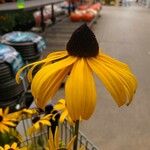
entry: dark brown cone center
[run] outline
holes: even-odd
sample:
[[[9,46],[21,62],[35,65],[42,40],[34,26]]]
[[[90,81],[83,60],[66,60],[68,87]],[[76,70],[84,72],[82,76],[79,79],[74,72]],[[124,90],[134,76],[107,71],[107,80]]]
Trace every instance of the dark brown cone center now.
[[[1,115],[0,117],[0,122],[4,121],[3,120],[3,117]]]
[[[69,54],[70,55],[80,57],[94,57],[98,55],[99,51],[99,47],[98,43],[94,34],[89,27],[85,24],[83,24],[83,25],[79,27],[79,28],[74,31],[70,39],[67,44],[66,48]]]

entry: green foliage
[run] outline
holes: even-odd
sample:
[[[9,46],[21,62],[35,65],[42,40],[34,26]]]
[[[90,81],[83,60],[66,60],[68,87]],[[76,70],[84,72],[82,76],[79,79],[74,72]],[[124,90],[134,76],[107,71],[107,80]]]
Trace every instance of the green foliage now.
[[[11,128],[9,133],[5,132],[7,133],[1,133],[0,131],[0,146],[4,146],[6,144],[10,144],[10,146],[13,142],[20,143],[21,141],[20,137],[21,137],[19,133],[16,131],[18,130],[12,129]]]
[[[0,33],[12,31],[14,26],[15,26],[15,14],[5,13],[4,13],[0,15]]]
[[[21,10],[17,10],[19,11],[5,12],[1,13],[0,18],[0,34],[1,34],[13,31],[24,31],[29,30],[32,26],[33,28],[34,24],[33,11],[25,12],[27,11]]]

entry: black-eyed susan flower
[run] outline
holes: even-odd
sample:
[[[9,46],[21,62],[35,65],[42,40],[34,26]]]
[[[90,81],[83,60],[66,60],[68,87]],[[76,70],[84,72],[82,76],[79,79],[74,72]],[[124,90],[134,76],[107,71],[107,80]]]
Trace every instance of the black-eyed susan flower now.
[[[52,116],[52,114],[47,114],[49,115],[46,115],[40,118],[38,116],[38,118],[34,124],[33,124],[31,128],[29,128],[29,133],[30,135],[36,132],[37,131],[41,130],[44,126],[51,126],[50,120]]]
[[[81,118],[87,120],[92,114],[95,108],[96,102],[96,89],[94,81],[93,74],[95,73],[102,82],[114,99],[118,106],[121,106],[125,104],[130,104],[137,87],[137,82],[135,76],[131,72],[127,65],[99,51],[99,47],[95,36],[88,26],[84,24],[75,31],[72,35],[66,47],[67,51],[61,51],[52,53],[48,55],[46,59],[30,64],[22,68],[18,73],[16,77],[18,83],[19,81],[19,77],[21,72],[27,67],[32,66],[28,73],[28,79],[32,82],[31,87],[32,93],[35,98],[36,102],[39,107],[44,108],[47,103],[56,93],[65,77],[68,76],[65,87],[65,94],[66,106],[68,110],[69,114],[73,121],[79,120]],[[32,72],[37,65],[43,65],[41,68],[36,74],[32,81]]]
[[[75,135],[74,137],[70,139],[66,145],[61,145],[60,142],[62,142],[59,135],[59,130],[57,126],[55,132],[55,133],[53,136],[51,129],[49,133],[48,147],[46,147],[46,150],[72,150],[73,149],[73,145],[76,137]],[[85,149],[82,145],[82,147],[77,150],[85,150]]]
[[[15,142],[11,145],[6,144],[4,147],[1,147],[0,145],[0,150],[27,150],[27,148],[26,147],[20,148],[18,147],[16,142]]]
[[[16,121],[18,121],[18,115],[20,114],[15,113],[13,116],[13,113],[9,114],[9,109],[7,106],[7,108],[3,110],[4,109],[0,108],[0,132],[5,133],[5,132],[9,132],[11,127],[16,127]]]
[[[71,124],[73,124],[73,122],[70,116],[69,115],[66,105],[65,100],[64,99],[60,99],[57,103],[57,104],[54,105],[54,110],[60,111],[61,113],[59,120],[60,123],[63,123],[65,119]]]
[[[34,115],[39,113],[38,112],[36,109],[27,109],[25,108],[20,111],[22,112],[20,112],[23,118],[30,118]]]

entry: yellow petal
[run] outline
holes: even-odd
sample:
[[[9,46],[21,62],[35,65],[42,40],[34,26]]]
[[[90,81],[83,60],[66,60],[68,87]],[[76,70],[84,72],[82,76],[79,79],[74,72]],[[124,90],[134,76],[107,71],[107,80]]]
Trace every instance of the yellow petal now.
[[[9,112],[9,107],[6,107],[4,111],[4,115],[7,115]]]
[[[4,150],[4,148],[0,146],[0,150]]]
[[[82,146],[82,147],[78,149],[80,150],[86,150],[85,147],[86,146]]]
[[[60,111],[64,109],[65,109],[65,100],[64,99],[60,99],[57,103],[57,104],[54,105],[54,110],[59,110],[57,111],[61,110]]]
[[[130,71],[127,65],[122,64],[117,66],[115,63],[114,65],[112,60],[108,63],[109,60],[102,61],[104,60],[102,59],[98,59],[92,58],[88,60],[88,63],[91,68],[98,76],[102,81],[106,88],[110,93],[118,105],[119,106],[120,106],[126,103],[128,98],[130,97],[131,98],[129,86],[131,86],[127,83],[129,82],[129,78],[126,77],[130,74]],[[118,61],[117,63],[119,63]]]
[[[40,61],[36,62],[26,65],[20,69],[19,70],[16,75],[16,81],[19,85],[20,81],[20,78],[21,74],[25,69],[34,65],[38,65],[45,62],[45,60]]]
[[[17,125],[14,123],[9,121],[5,121],[4,123],[5,125],[15,127]]]
[[[56,126],[54,139],[55,143],[55,148],[58,149],[59,149],[59,131],[58,126],[57,128]]]
[[[43,125],[51,126],[51,125],[50,121],[46,120],[40,120],[40,123],[44,124],[42,125],[45,126]]]
[[[63,123],[65,118],[67,117],[68,113],[68,111],[66,110],[62,112],[59,120],[61,124],[62,123]]]
[[[49,118],[51,118],[53,114],[49,114],[44,116],[40,119],[49,120],[51,119]]]
[[[78,60],[74,65],[70,75],[67,80],[65,89],[66,93],[65,92],[66,99],[65,97],[66,103],[66,104],[69,114],[73,121],[79,120],[82,116],[82,118],[87,120],[92,114],[95,108],[96,100],[96,92],[95,85],[91,70],[90,69],[87,64],[86,60],[82,59],[78,59]]]
[[[70,57],[65,59],[64,59],[53,64],[48,65],[42,68],[35,76],[32,83],[31,87],[32,93],[36,100],[37,105],[41,108],[44,108],[48,101],[49,100],[53,97],[59,88],[61,84],[62,81],[68,73],[70,69],[71,68],[66,66],[69,66],[76,61],[76,58],[72,57]]]
[[[11,146],[12,149],[16,149],[17,145],[17,143],[15,141]]]
[[[53,135],[51,129],[49,132],[49,146],[50,150],[56,150],[55,146],[54,145]]]
[[[53,61],[60,59],[61,59],[66,56],[67,56],[67,55],[66,51],[62,51],[58,52],[54,52],[48,55],[47,58],[42,61],[46,64],[42,65],[44,66],[52,62]],[[32,66],[28,72],[27,76],[30,83],[32,80],[32,76],[33,70],[38,66],[36,65],[41,64],[41,61],[38,61],[40,62]]]
[[[9,150],[11,147],[7,144],[3,147],[7,150]]]
[[[5,125],[4,124],[0,124],[0,128],[3,133],[5,132],[9,132],[9,128]]]
[[[40,128],[39,122],[39,121],[37,122],[32,126],[37,130],[41,129]],[[31,128],[32,128],[32,127],[31,126]]]
[[[55,56],[59,57],[58,56],[64,57],[69,54],[67,52],[66,50],[61,50],[59,51],[53,52],[48,55],[47,58]]]
[[[74,136],[67,145],[67,150],[72,150],[72,147],[76,138],[76,136]]]
[[[47,62],[51,62],[51,61],[65,57],[67,54],[67,52],[65,51],[61,51],[59,52],[55,52],[50,54],[47,58],[40,61],[35,62],[27,65],[23,67],[17,72],[16,77],[16,81],[19,85],[20,81],[20,76],[23,71],[27,68],[33,66],[33,68],[29,71],[28,76],[29,81],[33,80],[32,79],[32,73],[35,67],[39,65]]]
[[[0,110],[0,116],[3,116],[3,111],[1,107]]]
[[[114,58],[112,58],[109,56],[103,53],[101,53],[98,57],[98,59],[102,60],[106,62],[114,65],[119,67],[120,68],[129,70],[129,69],[128,65],[122,62],[121,62]]]
[[[137,82],[135,76],[128,70],[123,70],[120,68],[116,66],[105,64],[108,68],[116,72],[116,73],[118,77],[118,79],[122,80],[121,81],[127,96],[127,104],[129,104],[131,102],[136,90],[137,86]]]
[[[127,103],[128,105],[131,101],[136,90],[137,86],[137,82],[135,77],[131,72],[128,66],[129,65],[127,65],[114,59],[109,57],[110,56],[106,56],[106,58],[100,57],[98,58],[100,59],[104,62],[105,66],[106,66],[111,70],[115,71],[118,77],[121,81],[124,87],[124,89],[126,92],[128,99]],[[116,60],[117,61],[117,65],[116,62]]]

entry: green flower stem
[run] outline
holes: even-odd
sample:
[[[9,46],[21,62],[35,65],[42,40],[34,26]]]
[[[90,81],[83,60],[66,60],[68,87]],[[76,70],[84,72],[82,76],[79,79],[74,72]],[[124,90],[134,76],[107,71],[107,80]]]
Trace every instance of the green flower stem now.
[[[73,150],[77,150],[78,146],[78,140],[79,126],[79,121],[78,119],[75,123],[75,131],[74,136],[76,136],[74,143]]]

